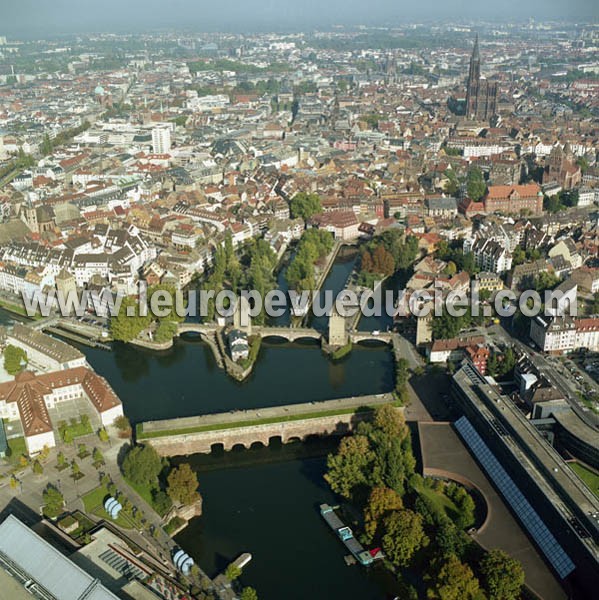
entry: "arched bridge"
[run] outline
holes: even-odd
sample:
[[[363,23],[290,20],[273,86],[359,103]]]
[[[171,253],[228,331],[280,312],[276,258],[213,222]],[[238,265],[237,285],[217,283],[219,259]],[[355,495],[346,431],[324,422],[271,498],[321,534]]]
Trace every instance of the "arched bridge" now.
[[[322,332],[313,328],[301,327],[286,327],[252,326],[252,334],[257,335],[263,338],[271,336],[282,338],[291,342],[304,338],[318,340],[323,336]],[[386,332],[350,331],[349,336],[353,343],[358,343],[364,341],[379,341],[385,343],[391,343],[393,333]],[[193,332],[209,336],[213,336],[220,328],[214,324],[206,324],[185,322],[179,324],[178,333],[181,334]]]
[[[265,326],[261,327],[252,327],[252,333],[263,337],[274,336],[283,338],[291,342],[303,338],[308,338],[318,340],[322,337],[322,333],[313,328],[302,328],[280,327],[270,327]]]

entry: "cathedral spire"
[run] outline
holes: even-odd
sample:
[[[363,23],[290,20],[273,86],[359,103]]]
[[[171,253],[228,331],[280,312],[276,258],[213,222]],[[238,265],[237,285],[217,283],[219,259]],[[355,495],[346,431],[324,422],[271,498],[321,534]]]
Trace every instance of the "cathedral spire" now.
[[[478,33],[476,33],[475,41],[472,55],[472,59],[475,60],[480,60],[479,49],[479,44]]]

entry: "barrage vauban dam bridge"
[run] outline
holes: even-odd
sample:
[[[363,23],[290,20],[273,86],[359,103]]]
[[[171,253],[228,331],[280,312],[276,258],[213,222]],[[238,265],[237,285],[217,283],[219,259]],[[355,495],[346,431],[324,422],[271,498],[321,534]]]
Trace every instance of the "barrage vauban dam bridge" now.
[[[371,417],[373,407],[395,401],[391,393],[380,394],[273,407],[164,420],[150,421],[139,424],[136,429],[137,441],[149,441],[159,454],[165,456],[207,453],[220,449],[227,451],[237,447],[246,449],[260,445],[267,446],[274,441],[285,443],[303,440],[312,435],[344,435],[351,431],[358,423]]]

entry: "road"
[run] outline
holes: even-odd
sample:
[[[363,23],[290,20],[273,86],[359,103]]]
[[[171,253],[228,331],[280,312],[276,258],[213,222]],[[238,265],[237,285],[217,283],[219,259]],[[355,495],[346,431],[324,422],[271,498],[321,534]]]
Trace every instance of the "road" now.
[[[568,377],[564,377],[557,369],[550,359],[544,355],[534,351],[522,342],[514,338],[500,326],[494,325],[486,330],[487,334],[493,332],[497,338],[501,339],[505,343],[513,346],[526,355],[535,368],[546,378],[553,387],[562,393],[577,416],[590,426],[599,429],[599,415],[589,410],[581,404],[577,397],[578,389],[577,383]]]

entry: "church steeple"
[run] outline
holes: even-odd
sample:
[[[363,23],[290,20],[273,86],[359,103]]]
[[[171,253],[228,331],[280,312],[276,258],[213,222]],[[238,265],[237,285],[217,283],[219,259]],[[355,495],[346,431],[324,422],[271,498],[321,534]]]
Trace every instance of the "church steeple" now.
[[[479,46],[479,42],[478,33],[476,33],[475,41],[472,56],[472,61],[480,61]]]
[[[478,33],[477,32],[470,60],[466,91],[466,114],[468,118],[474,119],[487,120],[496,113],[498,86],[496,82],[489,81],[481,77],[481,62],[480,57]]]

